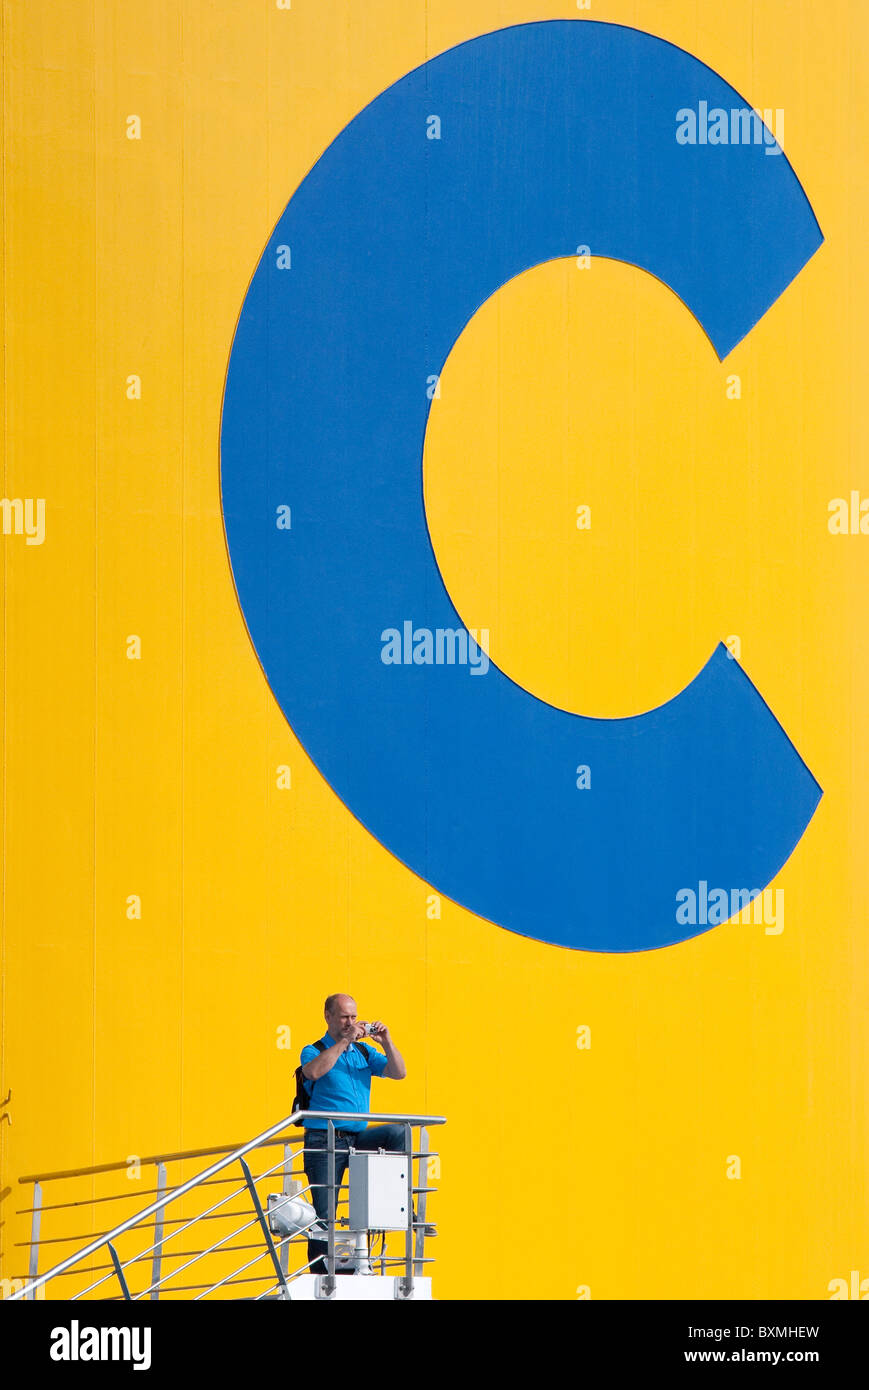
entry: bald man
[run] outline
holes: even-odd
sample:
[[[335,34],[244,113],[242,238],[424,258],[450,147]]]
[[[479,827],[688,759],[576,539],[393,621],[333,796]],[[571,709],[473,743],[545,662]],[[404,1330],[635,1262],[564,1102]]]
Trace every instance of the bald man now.
[[[358,1020],[354,998],[345,994],[330,994],[323,1009],[328,1030],[317,1043],[304,1046],[300,1058],[311,1110],[354,1112],[370,1112],[370,1089],[372,1076],[402,1081],[407,1076],[405,1065],[384,1022],[374,1022],[366,1036],[365,1025]],[[340,1122],[335,1129],[335,1192],[330,1214],[335,1215],[338,1193],[348,1166],[350,1143],[357,1150],[406,1151],[404,1125],[389,1124],[367,1127],[365,1120]],[[310,1116],[304,1120],[305,1134],[304,1170],[311,1186],[311,1199],[321,1223],[327,1223],[330,1215],[328,1185],[328,1120]],[[324,1256],[328,1248],[326,1242],[308,1239],[308,1251],[311,1273],[327,1273]],[[359,1040],[370,1036],[384,1051]]]

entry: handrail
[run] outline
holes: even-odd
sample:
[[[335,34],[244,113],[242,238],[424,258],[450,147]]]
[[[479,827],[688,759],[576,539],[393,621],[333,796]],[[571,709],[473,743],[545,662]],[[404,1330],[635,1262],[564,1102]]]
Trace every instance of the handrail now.
[[[51,1269],[27,1282],[24,1287],[8,1297],[6,1301],[21,1301],[51,1280],[88,1257],[149,1217],[185,1195],[206,1180],[270,1140],[300,1119],[312,1117],[334,1121],[397,1123],[427,1126],[447,1123],[444,1116],[425,1116],[379,1113],[296,1110],[251,1140],[232,1151],[197,1175],[168,1192],[138,1213],[127,1219]],[[304,1139],[304,1133],[290,1138]]]
[[[41,1183],[56,1180],[89,1176],[116,1171],[123,1171],[129,1167],[129,1162],[126,1160],[117,1162],[35,1175],[23,1175],[18,1178],[19,1184]],[[137,1157],[139,1166],[180,1161],[217,1154],[233,1152],[240,1146],[234,1145],[221,1145],[197,1149]],[[264,1142],[263,1147],[268,1144],[281,1142],[278,1138]]]

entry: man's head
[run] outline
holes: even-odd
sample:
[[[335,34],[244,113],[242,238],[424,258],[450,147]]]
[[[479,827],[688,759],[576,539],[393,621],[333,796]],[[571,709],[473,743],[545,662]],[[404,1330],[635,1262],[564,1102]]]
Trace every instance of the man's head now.
[[[325,1002],[324,1010],[328,1031],[332,1037],[338,1040],[351,1035],[355,1036],[357,1015],[356,1010],[356,1004],[353,998],[345,994],[339,993],[328,996]]]

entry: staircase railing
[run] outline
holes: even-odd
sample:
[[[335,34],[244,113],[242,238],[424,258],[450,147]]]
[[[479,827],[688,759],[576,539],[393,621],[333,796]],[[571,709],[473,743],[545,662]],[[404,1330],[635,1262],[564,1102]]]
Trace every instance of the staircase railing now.
[[[63,1211],[77,1216],[82,1208],[96,1212],[99,1204],[130,1199],[134,1191],[45,1204],[45,1185],[129,1169],[129,1161],[21,1177],[18,1182],[32,1188],[31,1225],[28,1278],[10,1281],[18,1285],[6,1301],[45,1297],[50,1282],[53,1296],[74,1301],[89,1296],[133,1301],[164,1296],[204,1298],[230,1286],[265,1284],[253,1297],[290,1299],[292,1281],[309,1269],[310,1260],[289,1270],[291,1247],[308,1243],[304,1230],[277,1239],[270,1223],[277,1209],[311,1192],[294,1174],[293,1166],[304,1146],[305,1131],[287,1132],[309,1113],[327,1122],[330,1182],[334,1185],[334,1126],[342,1121],[402,1124],[406,1131],[409,1201],[403,1255],[388,1257],[381,1251],[381,1273],[387,1263],[403,1267],[399,1296],[411,1297],[414,1281],[432,1261],[425,1256],[426,1210],[433,1164],[439,1156],[429,1148],[428,1127],[445,1123],[445,1117],[375,1113],[295,1111],[244,1144],[176,1152],[135,1159],[139,1169],[156,1169],[156,1199],[132,1216],[101,1233],[40,1274],[40,1251],[50,1244],[63,1244],[82,1239],[82,1234],[45,1238],[42,1231],[44,1213]],[[192,1195],[219,1184],[233,1190],[188,1218],[167,1218],[167,1210]],[[170,1186],[167,1180],[167,1166],[218,1153],[223,1155],[196,1175]],[[333,1291],[336,1268],[335,1227],[339,1219],[334,1201],[329,1208],[336,1213],[327,1221],[328,1249],[324,1296]],[[244,1215],[244,1223],[211,1243],[198,1239],[208,1222],[224,1220]],[[282,1144],[281,1159],[254,1176],[247,1160],[258,1150]],[[282,1181],[282,1198],[267,1211],[257,1185],[270,1178],[273,1186],[279,1173]],[[218,1265],[221,1277],[179,1286],[173,1281],[198,1264],[200,1275]],[[154,1236],[144,1249],[119,1250],[144,1229]],[[70,1293],[70,1285],[53,1283],[90,1274],[101,1276]],[[239,1266],[226,1270],[227,1256],[240,1251],[256,1251]],[[170,1242],[193,1230],[192,1244],[205,1248],[180,1250]],[[150,1275],[143,1287],[134,1287],[141,1266],[150,1264]],[[242,1211],[220,1211],[239,1196],[247,1203]],[[254,1243],[230,1244],[236,1237],[251,1234]],[[236,1164],[241,1168],[241,1182],[226,1173]],[[166,1271],[166,1263],[181,1259],[181,1263]],[[266,1272],[247,1273],[263,1263]],[[414,1128],[420,1130],[416,1148],[412,1136]],[[86,1265],[99,1256],[108,1257],[101,1263]],[[213,1266],[199,1264],[209,1258]]]

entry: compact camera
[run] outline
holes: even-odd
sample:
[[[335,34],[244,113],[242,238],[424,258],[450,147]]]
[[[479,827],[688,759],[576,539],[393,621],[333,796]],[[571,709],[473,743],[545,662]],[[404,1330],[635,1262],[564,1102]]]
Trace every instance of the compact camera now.
[[[368,1037],[373,1035],[373,1023],[365,1023],[361,1025],[363,1030],[363,1036]]]

